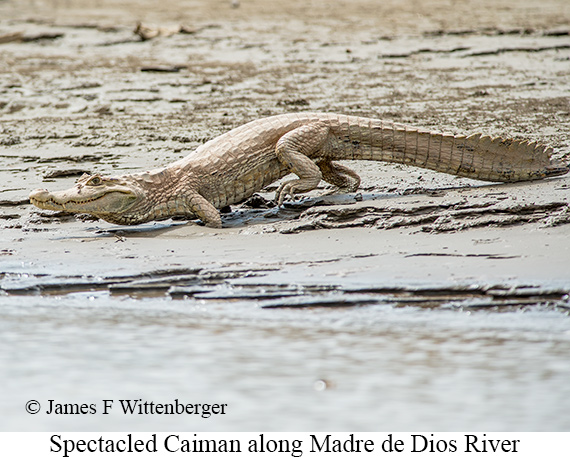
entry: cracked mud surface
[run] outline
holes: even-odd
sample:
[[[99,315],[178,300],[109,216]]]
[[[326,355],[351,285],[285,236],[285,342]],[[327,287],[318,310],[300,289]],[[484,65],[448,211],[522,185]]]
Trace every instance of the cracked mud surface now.
[[[188,153],[204,141],[252,119],[297,110],[330,111],[379,117],[428,128],[467,134],[477,132],[536,140],[554,146],[557,159],[570,160],[568,84],[570,29],[561,4],[554,2],[537,12],[531,1],[519,8],[522,18],[508,21],[512,7],[499,8],[500,14],[488,15],[478,12],[468,26],[459,20],[466,7],[423,6],[418,20],[409,23],[407,7],[401,7],[397,22],[388,20],[399,9],[380,5],[373,26],[365,27],[374,8],[368,1],[352,4],[354,17],[346,23],[331,11],[324,21],[322,6],[284,8],[275,3],[263,6],[251,1],[234,9],[225,4],[216,13],[191,2],[175,14],[164,11],[156,16],[150,6],[133,19],[130,2],[119,2],[115,9],[92,9],[87,0],[83,8],[59,9],[45,1],[42,20],[6,1],[0,5],[5,15],[0,36],[2,56],[0,96],[1,135],[0,139],[1,191],[2,218],[16,229],[30,221],[29,208],[24,205],[29,190],[40,186],[55,189],[69,186],[75,177],[87,171],[117,174],[162,166]],[[435,189],[472,186],[474,182],[395,165],[355,164],[364,175],[363,194],[429,193]],[[182,24],[188,32],[142,41],[134,32],[133,22],[152,19],[163,25]],[[494,209],[495,197],[483,200],[478,189],[465,196],[468,202],[476,199],[476,207],[489,206],[493,224],[512,223],[514,214],[507,212],[502,220]],[[566,179],[538,184],[548,199],[566,202]],[[479,222],[449,225],[458,229],[485,224],[485,211],[480,211]],[[290,16],[298,8],[307,14],[305,23]],[[499,186],[496,195],[510,199],[511,192]],[[283,16],[289,19],[291,28],[277,27]],[[523,214],[533,211],[529,203],[520,207]],[[357,30],[350,27],[351,21],[363,22]],[[521,224],[538,218],[520,217]],[[549,202],[539,202],[536,213]],[[409,225],[418,226],[418,219],[411,219]],[[450,211],[449,217],[464,219]],[[558,225],[568,219],[559,216]]]
[[[294,111],[328,111],[383,118],[420,127],[465,134],[481,132],[551,144],[558,159],[570,162],[570,8],[565,1],[391,1],[286,2],[243,0],[236,9],[226,0],[161,2],[121,0],[0,1],[0,327],[19,350],[3,356],[12,368],[8,386],[12,429],[31,428],[20,404],[34,390],[63,397],[80,377],[79,400],[93,390],[110,395],[151,395],[164,400],[166,386],[181,396],[209,399],[219,393],[239,411],[217,423],[186,423],[209,430],[259,427],[259,412],[242,398],[267,404],[274,420],[265,429],[397,428],[465,428],[525,430],[568,430],[568,387],[570,226],[569,176],[526,184],[489,184],[399,165],[350,163],[363,179],[358,194],[328,195],[324,186],[277,209],[271,202],[276,185],[222,216],[226,228],[218,232],[184,220],[121,228],[90,217],[39,211],[28,204],[28,193],[35,188],[66,189],[83,173],[124,174],[162,166],[182,157],[207,140],[255,118]],[[96,417],[38,422],[40,429],[140,426],[117,417],[103,423]],[[101,390],[91,384],[95,371],[61,349],[68,346],[101,363]],[[323,407],[310,386],[317,379],[331,381],[330,403]],[[137,22],[161,27],[164,35],[143,40],[134,32]],[[32,364],[33,380],[23,359],[37,360],[41,353],[55,368]],[[288,403],[309,405],[300,420]],[[121,378],[147,379],[146,387],[135,381],[120,389]],[[196,381],[191,387],[172,381],[173,374]],[[169,357],[181,367],[163,371],[162,361]],[[522,394],[528,399],[529,413],[516,403]],[[68,372],[54,388],[53,378],[62,370]],[[345,414],[349,408],[361,408],[361,415]],[[118,353],[103,363],[101,353]],[[132,368],[119,367],[124,356]]]

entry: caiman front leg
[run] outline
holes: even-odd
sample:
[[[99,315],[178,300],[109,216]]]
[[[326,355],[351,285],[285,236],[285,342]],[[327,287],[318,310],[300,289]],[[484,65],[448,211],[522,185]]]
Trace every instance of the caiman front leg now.
[[[205,198],[197,192],[193,192],[186,200],[186,204],[191,213],[201,219],[207,227],[218,228],[222,227],[221,217],[219,211]]]
[[[283,135],[278,141],[276,147],[276,153],[278,158],[281,163],[288,167],[291,172],[296,174],[299,178],[285,182],[279,188],[276,193],[277,206],[281,206],[286,195],[292,195],[307,192],[316,188],[323,177],[321,170],[310,157],[318,156],[318,152],[322,150],[325,145],[329,130],[327,126],[320,122],[315,122],[297,128]]]

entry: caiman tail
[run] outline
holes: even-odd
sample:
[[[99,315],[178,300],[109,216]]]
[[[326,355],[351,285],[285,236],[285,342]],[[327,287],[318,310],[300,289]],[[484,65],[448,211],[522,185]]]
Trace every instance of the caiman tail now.
[[[378,160],[412,165],[465,177],[486,181],[509,182],[536,180],[564,174],[570,170],[568,165],[551,159],[552,148],[538,143],[521,140],[506,139],[499,137],[492,138],[479,133],[468,136],[432,132],[403,125],[374,121],[366,125],[364,129],[371,137],[367,139],[362,138],[364,144],[371,144],[372,148],[368,151],[361,144],[360,154],[355,150],[355,156],[362,154],[361,159]]]

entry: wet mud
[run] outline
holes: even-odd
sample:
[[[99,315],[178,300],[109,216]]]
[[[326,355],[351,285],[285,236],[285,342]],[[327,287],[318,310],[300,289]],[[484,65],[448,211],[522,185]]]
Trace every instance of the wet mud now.
[[[570,163],[570,9],[566,0],[414,1],[183,1],[85,0],[0,0],[0,334],[14,350],[5,352],[7,429],[141,429],[140,423],[98,418],[29,424],[22,407],[30,393],[100,395],[199,396],[201,401],[221,392],[237,412],[221,424],[227,429],[394,429],[452,429],[567,430],[570,287],[570,179],[568,175],[532,183],[490,184],[400,165],[358,162],[346,163],[363,177],[357,194],[330,195],[327,185],[275,207],[273,197],[277,182],[246,202],[222,210],[223,230],[209,229],[196,220],[174,220],[133,227],[117,227],[90,216],[41,211],[29,204],[28,195],[35,188],[65,189],[84,173],[117,175],[159,168],[185,156],[206,141],[255,118],[297,111],[326,111],[380,118],[424,128],[467,135],[480,132],[552,145],[555,159]],[[252,403],[269,405],[274,422],[262,421]],[[332,388],[317,398],[312,384],[324,378]],[[219,423],[184,423],[188,428],[215,430]],[[142,429],[158,425],[150,417]],[[308,406],[300,416],[294,405]]]
[[[104,277],[32,275],[8,274],[2,276],[2,291],[11,296],[60,296],[68,294],[104,292],[117,296],[124,295],[139,299],[146,298],[169,297],[173,299],[214,302],[250,301],[255,302],[262,308],[332,308],[368,305],[411,306],[448,309],[474,309],[481,308],[496,310],[514,307],[522,309],[530,305],[562,310],[570,310],[570,289],[546,289],[538,287],[497,285],[436,287],[407,286],[391,287],[354,285],[347,287],[341,284],[266,284],[262,282],[267,273],[268,269],[250,270],[202,270],[175,269],[154,271],[128,276],[114,276]],[[459,256],[456,254],[441,254],[429,253],[412,256]],[[484,254],[479,256],[489,258],[498,257]],[[249,282],[243,283],[242,278],[248,278]],[[251,282],[254,277],[259,283]]]
[[[570,161],[568,85],[564,82],[570,67],[567,23],[547,8],[530,22],[502,24],[498,17],[481,17],[470,27],[432,26],[438,7],[424,11],[426,22],[407,29],[401,17],[397,27],[378,16],[376,27],[357,32],[339,26],[341,18],[329,13],[328,23],[321,23],[317,9],[307,11],[306,22],[294,22],[296,39],[271,26],[277,19],[268,12],[288,16],[290,12],[273,3],[266,9],[250,1],[236,9],[225,4],[218,17],[210,16],[210,9],[202,5],[201,16],[166,18],[157,24],[148,21],[147,9],[132,17],[129,1],[114,5],[122,14],[102,8],[90,9],[87,3],[64,9],[48,2],[43,5],[46,19],[30,19],[28,7],[5,2],[0,6],[7,15],[0,30],[3,81],[0,90],[1,135],[0,140],[0,222],[7,233],[52,231],[55,223],[65,236],[66,223],[94,223],[94,217],[40,211],[30,206],[26,196],[32,188],[65,189],[82,173],[122,174],[167,165],[216,135],[258,117],[300,110],[332,111],[378,117],[456,133],[482,132],[536,140],[553,145],[556,159]],[[225,227],[247,227],[250,233],[294,234],[323,229],[375,228],[381,230],[406,229],[435,234],[479,228],[499,228],[530,224],[540,230],[569,223],[567,178],[520,185],[490,185],[399,165],[351,163],[364,179],[357,195],[326,196],[327,187],[297,198],[279,209],[272,202],[274,186],[243,204],[222,210]],[[363,21],[370,3],[356,2],[354,18]]]

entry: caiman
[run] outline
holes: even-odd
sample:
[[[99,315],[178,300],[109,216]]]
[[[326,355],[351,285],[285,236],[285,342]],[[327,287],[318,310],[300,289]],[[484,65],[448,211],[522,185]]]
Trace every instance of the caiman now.
[[[339,191],[354,192],[360,185],[360,176],[336,160],[367,160],[399,163],[485,181],[508,182],[537,180],[567,173],[570,166],[551,159],[552,148],[535,142],[490,137],[479,133],[466,136],[434,132],[382,120],[328,113],[296,113],[279,115],[252,121],[203,144],[187,156],[166,167],[140,173],[111,177],[97,175],[83,175],[72,188],[62,191],[35,190],[30,195],[31,203],[42,209],[91,214],[114,224],[131,225],[174,217],[199,218],[208,226],[219,228],[222,224],[219,209],[242,201],[291,172],[299,177],[285,182],[276,190],[276,202],[281,205],[285,197],[314,190],[322,179],[335,186]]]

